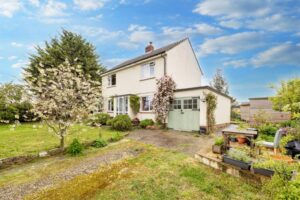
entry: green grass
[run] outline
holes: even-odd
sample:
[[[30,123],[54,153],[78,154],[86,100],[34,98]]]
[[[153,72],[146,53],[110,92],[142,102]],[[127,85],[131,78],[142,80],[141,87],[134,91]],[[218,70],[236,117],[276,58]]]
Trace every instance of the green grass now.
[[[27,124],[22,124],[13,129],[11,125],[0,125],[0,158],[3,158],[16,156],[34,154],[44,150],[48,150],[59,146],[59,138],[53,133],[51,133],[46,125],[39,123],[25,123]],[[93,127],[82,125],[75,125],[69,129],[69,133],[66,138],[66,147],[70,144],[74,138],[78,138],[80,142],[86,142],[94,140],[99,138],[99,133],[101,132],[103,139],[106,140],[111,137],[116,135],[117,132],[108,129]]]
[[[138,149],[143,149],[143,153],[136,157],[118,162],[106,167],[100,169],[92,174],[82,175],[76,177],[70,181],[62,182],[54,187],[43,190],[27,197],[27,199],[36,199],[45,200],[54,199],[58,200],[63,199],[81,199],[104,200],[129,200],[133,199],[138,200],[191,199],[265,199],[259,188],[259,185],[251,185],[242,179],[236,178],[212,169],[201,164],[184,154],[147,145],[131,141],[121,145],[128,145],[128,148]]]

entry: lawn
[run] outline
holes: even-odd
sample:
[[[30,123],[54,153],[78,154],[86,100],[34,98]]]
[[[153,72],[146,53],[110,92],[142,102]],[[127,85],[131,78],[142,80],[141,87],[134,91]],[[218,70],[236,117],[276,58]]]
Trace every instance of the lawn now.
[[[59,146],[59,139],[54,133],[50,132],[47,126],[41,123],[26,123],[20,125],[13,128],[12,125],[0,125],[0,158],[32,154],[38,153],[38,152],[51,149]],[[103,139],[107,139],[111,137],[118,132],[103,128],[91,127],[83,125],[75,125],[69,129],[69,134],[66,138],[66,145],[70,144],[74,138],[78,138],[80,142],[85,142],[94,140],[98,138],[101,131]]]
[[[120,148],[143,149],[142,153],[133,158],[129,158],[101,168],[97,171],[90,174],[80,175],[68,181],[63,181],[53,187],[45,189],[29,195],[24,199],[36,199],[47,200],[54,199],[58,200],[62,199],[82,199],[103,200],[118,199],[127,200],[138,199],[142,200],[187,199],[264,199],[258,185],[253,185],[248,183],[242,179],[235,178],[200,164],[194,159],[185,155],[184,154],[139,143],[132,141],[112,146],[98,151],[104,151],[108,152],[116,148]],[[52,168],[56,169],[58,164],[54,163],[47,166],[48,172],[53,173]],[[35,173],[39,173],[41,179],[45,175],[37,167]],[[76,158],[65,162],[73,162],[80,158]],[[14,181],[13,176],[5,175]],[[29,173],[25,170],[20,173]],[[59,165],[65,166],[61,161]],[[26,175],[22,179],[28,179]],[[19,178],[22,175],[18,174]]]

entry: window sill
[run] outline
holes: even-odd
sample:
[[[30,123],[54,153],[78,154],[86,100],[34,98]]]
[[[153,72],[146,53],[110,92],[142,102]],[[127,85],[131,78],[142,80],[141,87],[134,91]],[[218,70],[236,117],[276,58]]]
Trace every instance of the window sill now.
[[[154,75],[153,77],[146,78],[142,79],[140,79],[140,81],[144,81],[148,80],[155,79]]]
[[[107,86],[107,88],[113,88],[117,86],[115,85],[111,86]]]
[[[114,113],[114,111],[107,111],[107,113]]]
[[[141,111],[138,113],[145,114],[154,114],[156,112],[152,111]]]

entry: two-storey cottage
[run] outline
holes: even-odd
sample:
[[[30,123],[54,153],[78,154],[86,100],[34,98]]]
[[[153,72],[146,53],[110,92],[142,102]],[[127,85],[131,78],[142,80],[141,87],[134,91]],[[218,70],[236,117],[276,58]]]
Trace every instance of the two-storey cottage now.
[[[153,111],[151,102],[156,91],[156,80],[165,75],[171,76],[176,84],[175,96],[168,117],[168,127],[176,130],[193,131],[199,131],[201,127],[206,128],[206,110],[205,93],[212,92],[217,96],[218,102],[215,116],[217,125],[229,124],[230,120],[231,97],[218,92],[214,89],[208,86],[202,86],[201,81],[203,74],[190,42],[188,38],[155,50],[151,42],[145,49],[145,54],[124,62],[109,70],[102,74],[102,92],[104,100],[103,110],[113,116],[120,114],[127,114],[132,118],[136,117],[141,120],[149,118],[155,119],[155,114]],[[140,97],[140,111],[136,114],[132,112],[129,99],[131,95],[136,95]]]

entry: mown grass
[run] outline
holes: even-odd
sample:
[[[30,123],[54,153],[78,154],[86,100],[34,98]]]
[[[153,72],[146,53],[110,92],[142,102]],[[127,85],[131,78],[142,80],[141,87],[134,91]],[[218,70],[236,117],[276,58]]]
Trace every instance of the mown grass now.
[[[101,169],[93,174],[83,175],[78,176],[70,181],[63,182],[53,188],[49,188],[26,197],[29,199],[39,199],[43,200],[56,199],[82,199],[105,200],[117,199],[128,200],[134,199],[141,200],[183,199],[264,199],[260,191],[259,186],[255,186],[248,183],[241,179],[232,177],[226,174],[219,172],[200,164],[193,159],[183,154],[169,150],[161,149],[131,141],[135,149],[143,149],[143,153],[134,158],[122,161]]]
[[[14,128],[10,125],[0,125],[0,158],[3,158],[16,156],[34,154],[44,150],[47,150],[55,148],[59,146],[59,139],[54,133],[50,132],[48,127],[41,123],[25,123],[27,124],[22,124]],[[86,142],[94,140],[99,138],[100,131],[104,140],[108,139],[115,135],[117,132],[107,129],[103,128],[91,127],[83,125],[74,125],[69,129],[69,133],[66,139],[66,147],[70,144],[74,138],[78,138],[80,142]]]

